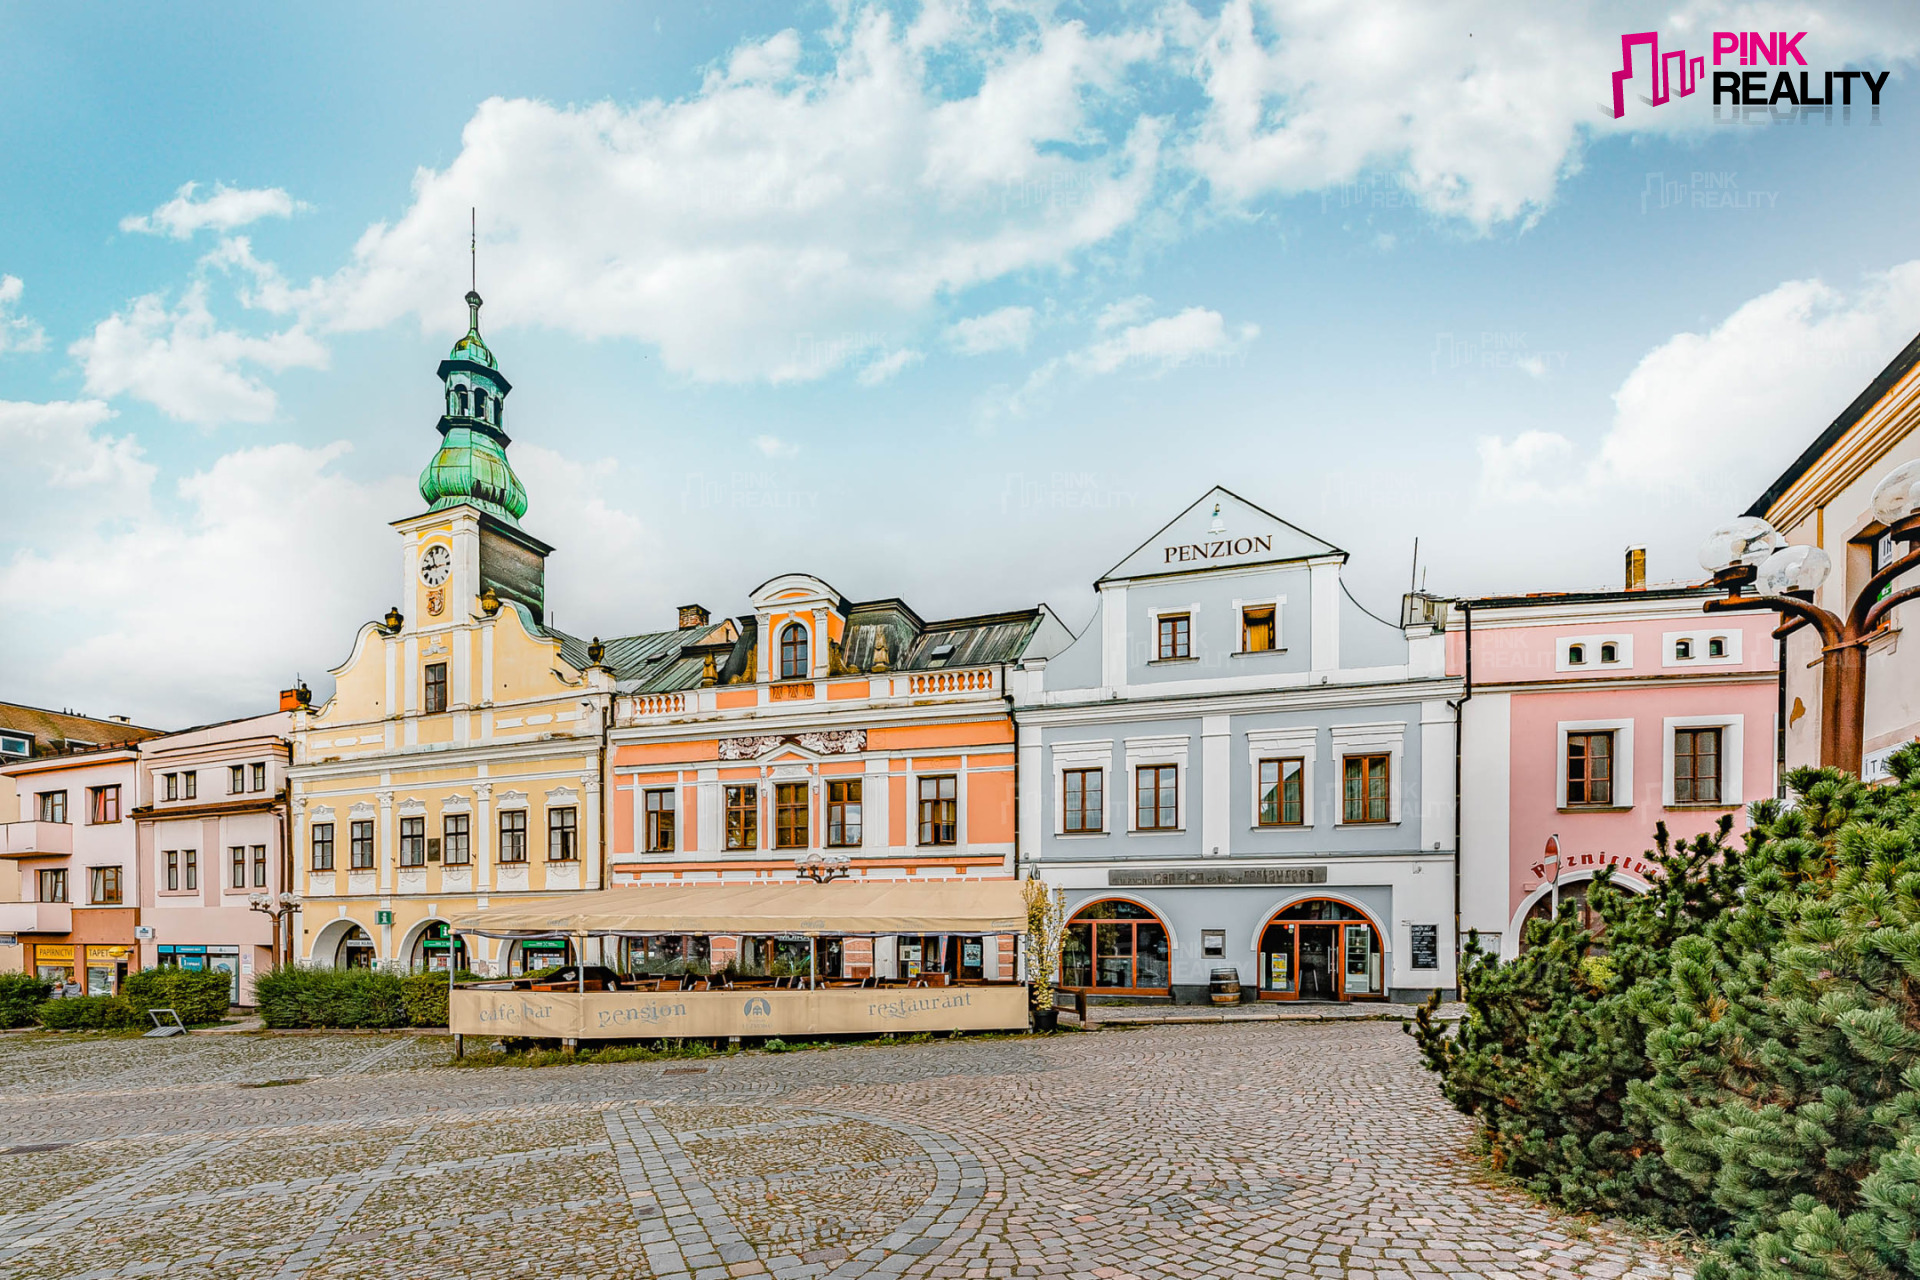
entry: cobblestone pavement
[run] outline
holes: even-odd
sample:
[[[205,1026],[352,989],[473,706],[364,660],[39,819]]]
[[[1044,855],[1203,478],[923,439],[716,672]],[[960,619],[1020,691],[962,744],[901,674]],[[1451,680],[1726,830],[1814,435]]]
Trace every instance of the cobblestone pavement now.
[[[200,1036],[170,1040],[0,1036],[0,1170],[11,1192],[0,1220],[0,1280],[96,1277],[582,1278],[1051,1277],[1210,1279],[1217,1277],[1685,1277],[1674,1257],[1609,1227],[1576,1222],[1479,1178],[1464,1149],[1467,1128],[1441,1101],[1395,1022],[1175,1026],[578,1067],[445,1069],[446,1040],[395,1036]]]

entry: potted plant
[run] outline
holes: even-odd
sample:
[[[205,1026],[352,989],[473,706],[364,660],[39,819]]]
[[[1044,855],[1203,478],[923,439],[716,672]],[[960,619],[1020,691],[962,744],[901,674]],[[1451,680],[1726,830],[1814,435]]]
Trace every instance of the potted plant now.
[[[1057,1029],[1058,1010],[1055,1004],[1055,981],[1064,941],[1066,915],[1064,890],[1048,888],[1034,872],[1022,885],[1028,920],[1026,942],[1033,1023],[1034,1030],[1051,1032]]]

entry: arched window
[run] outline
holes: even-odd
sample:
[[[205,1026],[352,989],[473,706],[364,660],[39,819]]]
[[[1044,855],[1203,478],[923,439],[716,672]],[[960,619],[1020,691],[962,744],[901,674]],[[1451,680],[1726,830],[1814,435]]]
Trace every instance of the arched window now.
[[[780,679],[803,679],[809,675],[808,631],[801,623],[791,623],[782,630],[780,640]]]
[[[369,934],[361,927],[354,925],[343,934],[337,948],[335,963],[338,968],[373,968],[375,963],[375,945]]]
[[[1583,645],[1575,644],[1568,647],[1568,665],[1581,665],[1586,662],[1585,649]]]
[[[449,926],[444,922],[435,922],[422,931],[414,944],[409,961],[411,972],[446,972],[450,962],[456,970],[470,969],[464,938],[449,938]]]
[[[1105,900],[1088,904],[1077,911],[1070,921],[1062,953],[1062,985],[1066,988],[1164,992],[1170,987],[1169,940],[1165,924],[1148,909],[1124,900]]]
[[[486,391],[475,389],[475,403],[474,416],[483,420],[486,416],[488,397]]]
[[[1609,664],[1618,662],[1618,646],[1613,643],[1605,643],[1601,645],[1600,659],[1603,664]]]
[[[456,387],[454,391],[457,403],[457,414],[465,417],[469,411],[469,395],[466,387]]]
[[[1264,998],[1337,1000],[1384,997],[1383,950],[1377,930],[1361,911],[1331,899],[1312,899],[1292,904],[1272,917],[1260,936],[1260,988]]]

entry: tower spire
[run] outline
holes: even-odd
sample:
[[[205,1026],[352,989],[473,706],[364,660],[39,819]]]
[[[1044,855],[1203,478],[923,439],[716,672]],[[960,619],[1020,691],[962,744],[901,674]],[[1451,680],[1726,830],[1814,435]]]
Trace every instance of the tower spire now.
[[[477,292],[477,207],[470,207],[470,292]]]

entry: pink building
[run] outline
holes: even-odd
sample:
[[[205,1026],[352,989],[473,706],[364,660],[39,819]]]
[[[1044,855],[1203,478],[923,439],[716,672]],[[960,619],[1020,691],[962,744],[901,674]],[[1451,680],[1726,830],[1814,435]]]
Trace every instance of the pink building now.
[[[1779,672],[1770,614],[1704,614],[1705,587],[1640,587],[1644,560],[1631,551],[1626,591],[1489,597],[1455,602],[1448,622],[1448,673],[1466,678],[1467,695],[1461,710],[1460,906],[1462,935],[1471,928],[1508,959],[1519,953],[1528,919],[1551,916],[1555,896],[1584,903],[1587,885],[1600,867],[1614,865],[1616,885],[1644,888],[1655,823],[1664,821],[1676,839],[1707,832],[1727,812],[1744,828],[1744,805],[1775,793]]]
[[[276,965],[273,918],[249,905],[257,897],[275,899],[293,883],[288,858],[286,785],[291,713],[280,712],[194,728],[148,740],[140,747],[140,805],[129,813],[137,829],[140,918],[137,967],[177,967],[229,972],[235,1003],[251,1004],[253,975]]]

